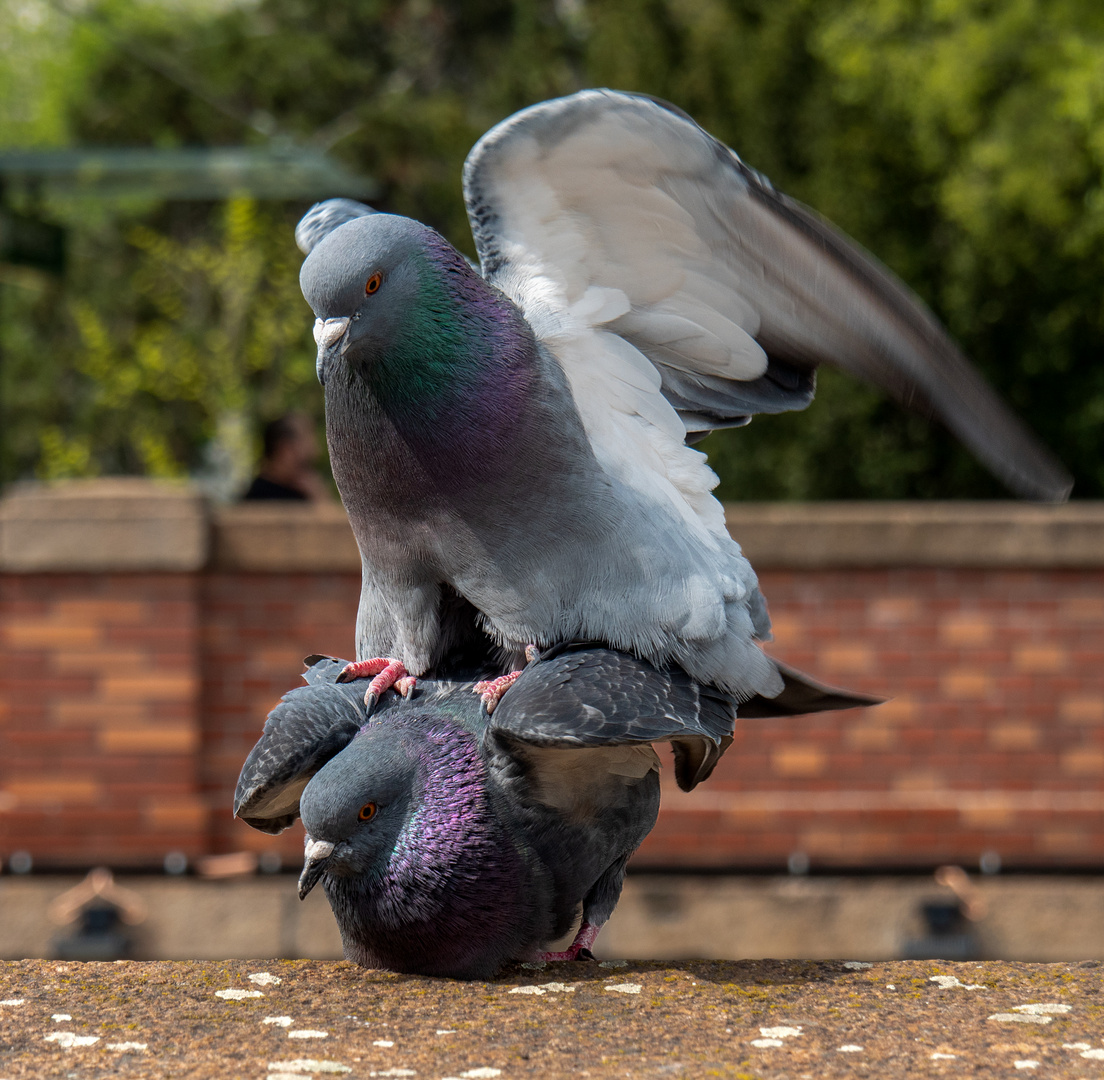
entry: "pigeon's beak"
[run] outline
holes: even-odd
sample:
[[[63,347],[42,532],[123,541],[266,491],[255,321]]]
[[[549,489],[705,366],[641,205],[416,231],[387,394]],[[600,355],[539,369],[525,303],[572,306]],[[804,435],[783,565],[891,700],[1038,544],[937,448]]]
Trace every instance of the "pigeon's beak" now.
[[[313,330],[318,352],[316,362],[316,373],[319,383],[325,386],[325,373],[328,359],[338,344],[345,336],[350,324],[350,319],[346,317],[324,319],[316,319]]]
[[[303,900],[311,891],[325,871],[329,859],[333,854],[334,846],[332,842],[308,839],[305,848],[305,858],[304,867],[298,882],[299,899]]]

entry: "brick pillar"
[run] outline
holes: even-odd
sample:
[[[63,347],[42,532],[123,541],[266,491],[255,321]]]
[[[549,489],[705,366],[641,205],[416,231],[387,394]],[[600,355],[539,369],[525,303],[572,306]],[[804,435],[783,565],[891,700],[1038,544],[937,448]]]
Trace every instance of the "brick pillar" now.
[[[206,516],[195,493],[142,481],[115,481],[36,490],[4,500],[0,519],[0,723],[5,751],[0,757],[0,855],[27,849],[39,865],[107,863],[116,866],[156,864],[172,849],[196,856],[208,849],[208,812],[199,784],[200,615],[197,571],[206,559]]]

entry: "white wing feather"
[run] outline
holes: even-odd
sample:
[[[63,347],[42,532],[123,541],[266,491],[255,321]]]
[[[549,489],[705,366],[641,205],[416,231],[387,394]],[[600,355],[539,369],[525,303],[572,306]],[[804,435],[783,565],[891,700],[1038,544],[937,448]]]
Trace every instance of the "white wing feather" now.
[[[520,306],[538,336],[562,364],[595,455],[610,474],[675,510],[698,536],[726,537],[723,512],[710,493],[717,480],[702,454],[683,445],[687,429],[662,393],[659,370],[633,341],[647,342],[670,363],[689,371],[713,371],[737,378],[753,378],[766,369],[766,356],[745,330],[708,302],[717,292],[701,300],[685,288],[703,280],[709,253],[698,236],[691,215],[631,166],[654,152],[645,132],[628,130],[617,141],[584,127],[549,161],[549,148],[530,136],[510,137],[509,152],[483,180],[484,196],[499,205],[499,221],[510,224],[495,237],[502,268],[490,278]],[[469,158],[468,176],[487,141],[486,135]],[[621,178],[627,171],[634,179],[627,204]],[[605,189],[613,198],[594,197]]]
[[[489,131],[472,150],[464,170],[465,195],[484,274],[520,306],[536,333],[561,362],[595,452],[613,475],[674,505],[701,530],[722,536],[722,512],[709,493],[716,480],[702,456],[682,445],[686,432],[737,421],[757,400],[753,384],[768,372],[768,356],[803,373],[826,361],[844,367],[940,418],[1013,488],[1034,498],[1063,499],[1070,478],[1000,402],[917,298],[884,268],[816,215],[784,196],[673,106],[635,95],[593,89],[525,109]],[[762,412],[805,406],[809,394],[788,400],[773,387],[773,404]],[[725,385],[746,390],[733,394],[732,412],[724,413]],[[668,377],[678,386],[674,406],[664,396]]]

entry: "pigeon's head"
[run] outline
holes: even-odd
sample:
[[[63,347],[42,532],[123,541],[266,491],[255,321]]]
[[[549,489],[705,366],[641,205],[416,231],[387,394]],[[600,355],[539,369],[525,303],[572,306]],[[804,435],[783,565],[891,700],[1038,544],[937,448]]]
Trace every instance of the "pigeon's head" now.
[[[299,884],[299,897],[304,898],[323,875],[358,876],[382,872],[387,866],[405,824],[416,807],[416,785],[419,768],[419,742],[412,732],[387,724],[369,726],[310,780],[300,798],[300,813],[307,835],[304,867]]]
[[[314,334],[318,347],[317,376],[323,384],[342,361],[367,377],[382,360],[412,348],[424,355],[442,335],[448,336],[456,290],[470,289],[478,277],[458,252],[433,230],[408,218],[383,213],[351,219],[329,233],[315,245],[301,267],[300,282],[304,296],[316,315]]]

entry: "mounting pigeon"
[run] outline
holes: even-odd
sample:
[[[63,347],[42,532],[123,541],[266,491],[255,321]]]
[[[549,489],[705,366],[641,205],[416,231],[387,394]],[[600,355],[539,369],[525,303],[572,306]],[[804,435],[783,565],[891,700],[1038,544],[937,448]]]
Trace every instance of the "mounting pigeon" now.
[[[655,740],[673,742],[676,780],[687,791],[707,777],[732,740],[734,706],[731,698],[675,669],[665,672],[625,654],[584,644],[557,647],[530,661],[492,716],[472,693],[471,682],[424,680],[411,701],[389,694],[369,720],[358,683],[336,681],[347,665],[333,658],[308,657],[307,685],[290,691],[269,715],[262,735],[242,768],[235,797],[234,814],[261,831],[278,834],[301,815],[307,835],[301,898],[321,880],[341,931],[346,958],[362,965],[420,974],[471,978],[490,977],[506,960],[573,959],[585,954],[619,899],[626,862],[655,824],[660,796]],[[817,709],[848,708],[877,700],[818,686]],[[739,707],[742,715],[771,715],[780,707],[774,699],[753,698]],[[570,929],[582,905],[582,924],[567,951],[542,952]]]
[[[805,408],[813,397],[817,364],[836,364],[939,418],[1018,494],[1047,501],[1067,498],[1070,477],[992,393],[923,304],[891,273],[816,214],[785,196],[674,106],[649,97],[590,89],[522,110],[481,137],[464,167],[464,193],[480,260],[479,272],[432,228],[343,199],[318,204],[299,223],[302,290],[313,311],[332,467],[361,552],[364,573],[356,642],[359,664],[346,675],[376,674],[367,697],[482,656],[490,674],[519,665],[526,645],[593,639],[661,665],[675,662],[694,678],[741,699],[779,694],[783,680],[756,642],[769,638],[769,620],[754,572],[726,530],[712,470],[690,444],[713,429],[743,425],[752,415]]]

